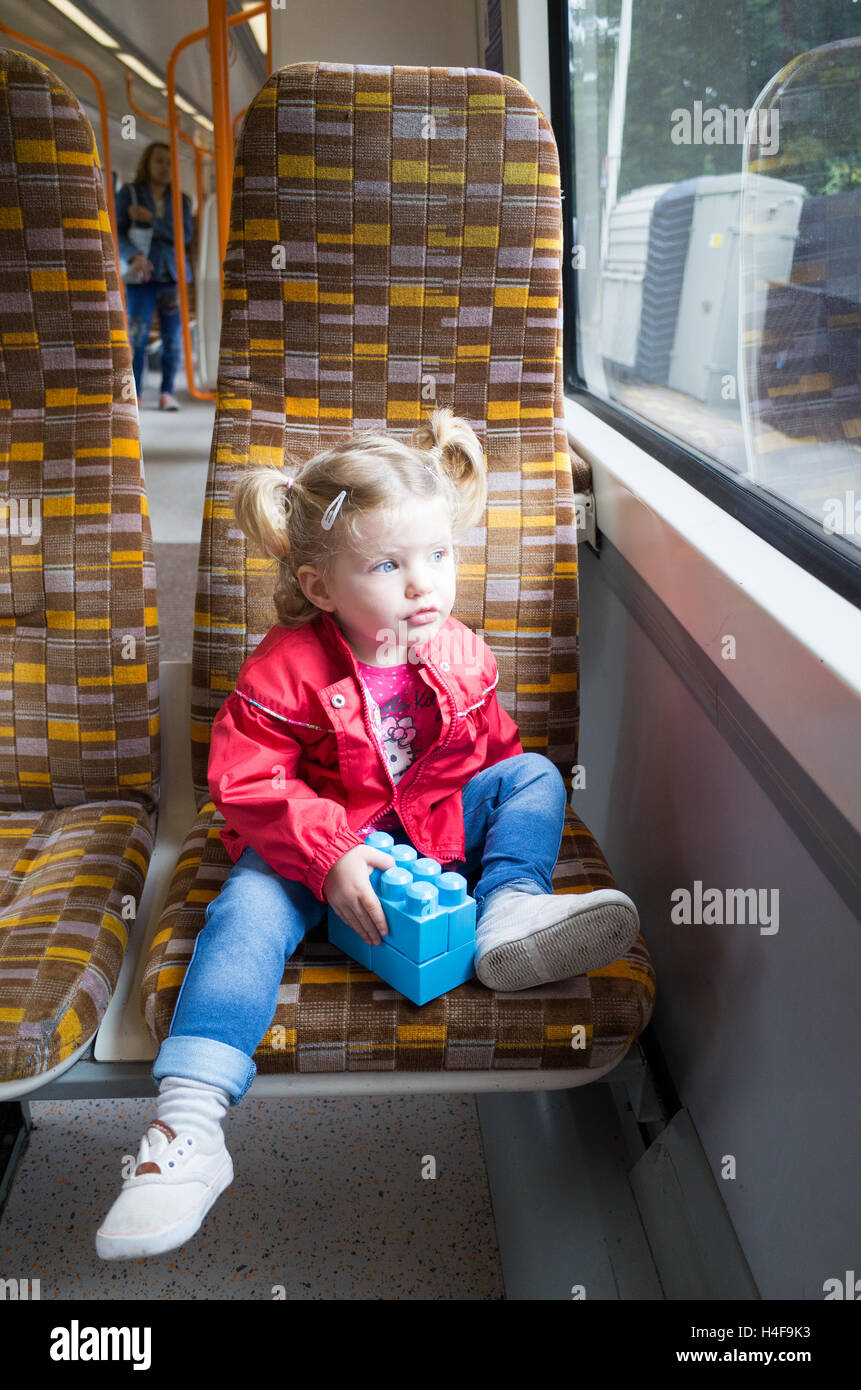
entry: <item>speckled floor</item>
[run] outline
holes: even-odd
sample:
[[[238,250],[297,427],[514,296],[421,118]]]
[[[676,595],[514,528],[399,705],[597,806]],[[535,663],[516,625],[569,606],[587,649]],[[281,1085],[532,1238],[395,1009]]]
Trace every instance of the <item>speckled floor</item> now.
[[[214,1205],[197,1234],[179,1249],[148,1259],[104,1261],[95,1253],[94,1234],[120,1188],[122,1156],[136,1153],[142,1130],[155,1113],[155,1100],[31,1101],[33,1127],[0,1222],[0,1250],[4,1271],[39,1281],[41,1300],[175,1299],[180,1300],[502,1300],[505,1293],[473,1095],[244,1101],[227,1115],[223,1130],[235,1167],[235,1180]],[[431,1158],[437,1175],[427,1177]]]

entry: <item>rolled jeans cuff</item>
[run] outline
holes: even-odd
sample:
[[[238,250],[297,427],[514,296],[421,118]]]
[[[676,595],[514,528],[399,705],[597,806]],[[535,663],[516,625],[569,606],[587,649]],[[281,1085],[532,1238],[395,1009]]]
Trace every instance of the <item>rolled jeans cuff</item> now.
[[[250,1087],[257,1073],[256,1064],[244,1052],[224,1042],[199,1036],[170,1035],[163,1041],[152,1069],[153,1080],[158,1081],[167,1075],[180,1076],[222,1087],[231,1094],[231,1105],[238,1104]]]

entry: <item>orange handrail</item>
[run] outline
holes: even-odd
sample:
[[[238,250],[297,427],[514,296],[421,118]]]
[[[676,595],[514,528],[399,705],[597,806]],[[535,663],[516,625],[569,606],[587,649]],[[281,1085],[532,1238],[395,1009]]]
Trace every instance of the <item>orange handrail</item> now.
[[[216,185],[219,246],[223,288],[223,261],[226,251],[229,229],[229,218],[233,157],[233,144],[231,131],[227,35],[226,0],[208,0],[211,89],[216,159]]]
[[[178,145],[179,127],[176,104],[176,86],[175,71],[178,58],[191,44],[209,36],[211,65],[213,80],[213,122],[215,129],[215,151],[216,195],[222,287],[224,260],[228,235],[233,156],[230,125],[226,30],[263,13],[267,14],[267,67],[271,76],[271,20],[268,3],[262,3],[247,11],[226,16],[226,0],[209,0],[209,26],[189,33],[175,45],[168,59],[166,71],[168,128],[170,135],[172,207],[174,228],[183,228]],[[197,399],[215,401],[216,393],[199,391],[195,384],[189,320],[188,291],[184,248],[176,257],[180,313],[189,392]]]
[[[115,253],[115,261],[121,296],[125,302],[124,288],[120,271],[120,259],[116,221],[107,109],[103,86],[93,71],[83,63],[49,46],[17,32],[0,21],[0,30],[14,39],[71,65],[84,72],[92,82],[97,92],[102,140],[103,164],[103,177],[106,187],[106,201]]]
[[[179,137],[187,144],[191,146],[194,154],[197,207],[197,213],[199,217],[202,207],[204,194],[203,193],[202,155],[214,159],[212,152],[202,145],[179,127]],[[132,91],[132,75],[127,70],[125,75],[127,98],[132,111],[137,116],[156,125],[165,129],[169,129],[169,121],[143,111],[135,102]]]
[[[208,29],[200,29],[187,35],[176,44],[169,57],[166,70],[168,128],[170,137],[172,210],[174,229],[184,228],[178,145],[179,125],[175,101],[176,93],[175,70],[177,59],[186,48],[206,35]],[[216,393],[199,390],[194,381],[194,365],[189,320],[188,288],[185,264],[185,244],[176,254],[177,284],[180,303],[180,318],[186,367],[187,387],[194,399],[214,401]]]

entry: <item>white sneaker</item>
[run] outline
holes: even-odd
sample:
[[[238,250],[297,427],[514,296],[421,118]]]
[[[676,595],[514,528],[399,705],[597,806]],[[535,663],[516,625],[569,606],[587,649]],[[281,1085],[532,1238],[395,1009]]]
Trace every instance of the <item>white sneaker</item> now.
[[[535,894],[510,888],[497,889],[489,898],[476,928],[476,977],[491,990],[516,991],[601,969],[622,957],[637,938],[640,920],[633,901],[617,889],[602,889],[583,894]]]
[[[124,1180],[121,1191],[95,1236],[97,1254],[104,1259],[137,1257],[160,1254],[182,1245],[197,1231],[210,1208],[233,1179],[234,1168],[220,1129],[214,1150],[204,1149],[201,1140],[184,1131],[179,1137],[167,1122],[157,1119],[149,1125],[141,1141],[134,1175]]]

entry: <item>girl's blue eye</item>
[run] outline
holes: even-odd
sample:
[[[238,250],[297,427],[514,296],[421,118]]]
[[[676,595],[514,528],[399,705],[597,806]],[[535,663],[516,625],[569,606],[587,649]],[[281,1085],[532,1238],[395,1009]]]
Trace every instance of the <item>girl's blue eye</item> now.
[[[382,565],[390,565],[395,563],[387,559],[387,561],[379,562],[379,564],[373,568],[375,573]],[[445,547],[436,550],[433,554],[443,556],[447,555],[447,548]]]

